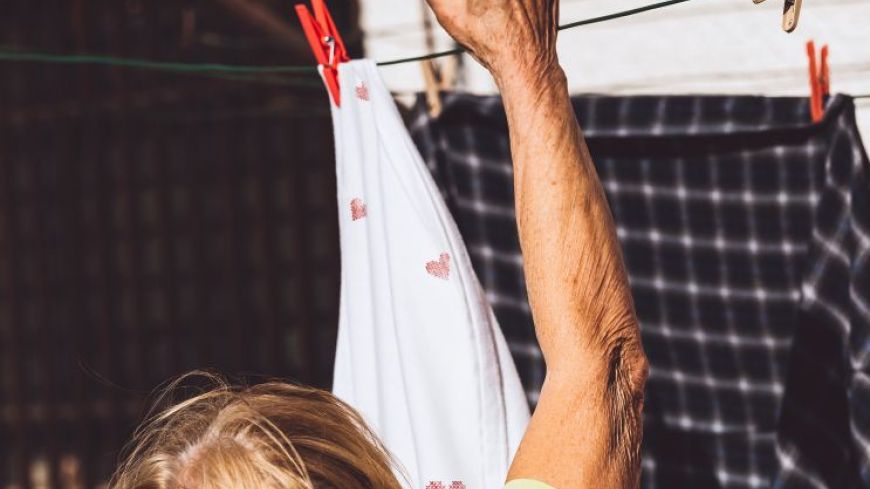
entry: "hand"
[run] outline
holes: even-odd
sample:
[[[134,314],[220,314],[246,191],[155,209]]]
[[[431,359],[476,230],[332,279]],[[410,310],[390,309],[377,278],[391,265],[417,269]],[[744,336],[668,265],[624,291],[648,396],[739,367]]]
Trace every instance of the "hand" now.
[[[547,74],[558,65],[556,46],[559,0],[427,0],[440,23],[455,40],[461,44],[492,73],[498,84],[507,77],[518,75],[532,75]]]

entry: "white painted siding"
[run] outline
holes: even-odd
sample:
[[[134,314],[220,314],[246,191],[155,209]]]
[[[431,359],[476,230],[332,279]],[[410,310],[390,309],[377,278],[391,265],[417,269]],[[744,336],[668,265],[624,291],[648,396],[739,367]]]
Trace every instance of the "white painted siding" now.
[[[696,93],[790,95],[809,94],[805,41],[811,38],[830,45],[832,91],[853,94],[870,94],[870,0],[804,0],[799,28],[793,34],[786,34],[780,29],[783,0],[769,0],[757,6],[750,0],[694,0],[689,2],[615,21],[563,31],[560,35],[559,53],[573,93],[637,94],[691,94]],[[422,19],[422,0],[362,0],[367,55],[379,61],[425,53]],[[562,0],[562,23],[645,5],[655,0]],[[381,68],[390,89],[399,92],[419,91],[423,85],[418,63]],[[465,84],[459,88],[481,93],[492,93],[495,87],[487,73],[466,55]],[[866,141],[870,141],[870,100],[859,101],[859,122]],[[438,28],[438,48],[451,48],[449,38]]]

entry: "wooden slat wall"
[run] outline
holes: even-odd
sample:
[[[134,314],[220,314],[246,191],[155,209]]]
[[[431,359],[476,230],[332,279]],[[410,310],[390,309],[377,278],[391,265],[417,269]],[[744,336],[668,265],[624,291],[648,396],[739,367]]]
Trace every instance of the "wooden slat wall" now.
[[[191,369],[208,368],[253,382],[271,376],[329,387],[337,318],[339,266],[331,128],[324,91],[318,87],[293,87],[111,68],[0,63],[0,489],[47,488],[80,489],[100,487],[113,470],[119,449],[142,413],[147,395],[162,382]],[[307,59],[285,59],[282,48],[211,2],[191,0],[169,4],[139,0],[6,0],[0,16],[0,45],[55,53],[86,52],[157,59],[270,64],[305,63]],[[355,1],[329,2],[342,24],[354,19]],[[263,0],[278,12],[287,5]],[[189,28],[191,15],[196,21],[191,42]],[[358,54],[360,42],[357,38],[350,46]]]

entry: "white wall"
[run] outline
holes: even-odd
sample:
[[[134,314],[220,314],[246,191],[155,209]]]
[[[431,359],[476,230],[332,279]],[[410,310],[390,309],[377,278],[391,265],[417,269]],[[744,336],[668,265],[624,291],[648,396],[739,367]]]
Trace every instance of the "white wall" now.
[[[559,46],[560,59],[567,72],[572,92],[579,93],[630,94],[650,93],[673,94],[707,93],[726,94],[805,95],[809,92],[805,40],[813,38],[818,45],[829,43],[832,91],[853,94],[870,94],[870,0],[804,0],[799,28],[793,34],[786,34],[780,29],[783,0],[769,0],[757,6],[750,0],[695,0],[632,17],[561,32]],[[426,53],[422,24],[422,0],[362,0],[367,56],[380,61]],[[632,8],[651,3],[656,0],[562,0],[562,23]],[[399,92],[419,91],[424,87],[418,63],[381,68],[382,74],[392,90]],[[494,86],[487,73],[466,56],[465,85],[459,88],[481,93],[493,93]],[[870,100],[859,100],[859,122],[866,144],[870,146]],[[438,28],[438,48],[451,48],[449,38]]]

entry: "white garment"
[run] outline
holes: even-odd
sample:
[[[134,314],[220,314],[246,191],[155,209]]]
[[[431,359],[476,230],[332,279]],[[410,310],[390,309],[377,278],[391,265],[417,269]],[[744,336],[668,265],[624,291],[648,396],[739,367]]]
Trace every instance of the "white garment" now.
[[[404,469],[409,488],[424,489],[433,481],[442,481],[444,488],[492,489],[502,487],[511,460],[526,427],[529,413],[522,387],[502,333],[474,273],[463,242],[439,192],[407,132],[398,111],[373,62],[364,60],[340,64],[341,108],[331,105],[335,133],[342,261],[341,307],[333,392],[360,412]]]

